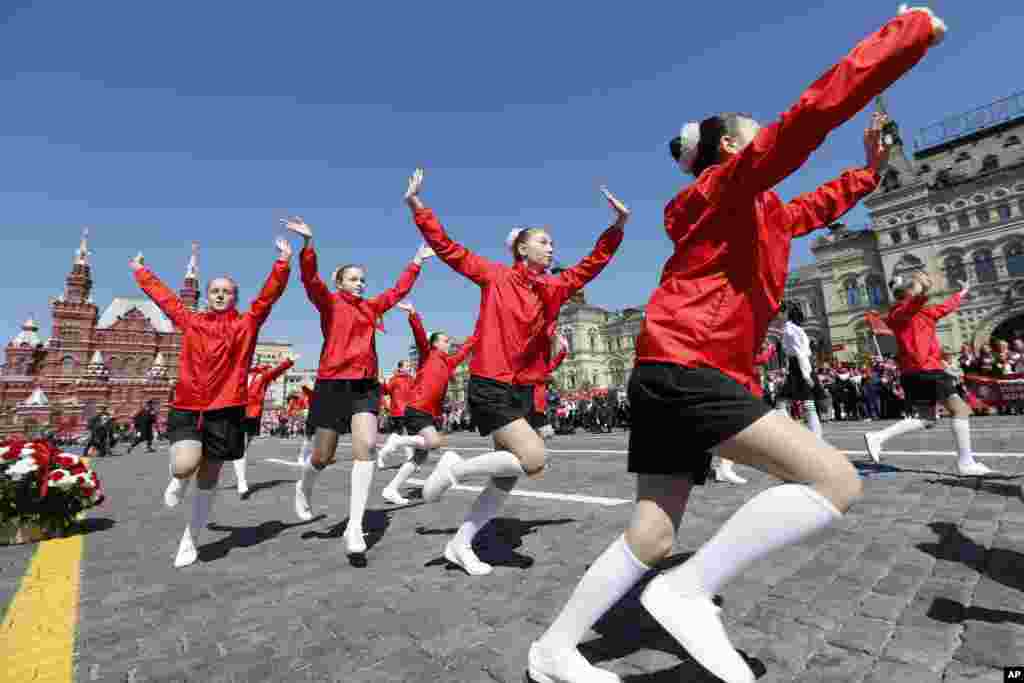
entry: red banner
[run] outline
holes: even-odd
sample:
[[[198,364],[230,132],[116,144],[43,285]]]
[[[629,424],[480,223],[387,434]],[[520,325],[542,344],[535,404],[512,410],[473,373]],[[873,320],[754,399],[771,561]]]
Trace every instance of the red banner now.
[[[873,311],[869,311],[864,314],[865,321],[875,335],[884,335],[895,336],[892,331],[882,319],[879,313]]]
[[[978,399],[985,404],[1001,407],[1020,401],[1024,401],[1024,373],[1017,373],[996,378],[996,377],[973,375],[965,375],[963,379],[966,389]]]

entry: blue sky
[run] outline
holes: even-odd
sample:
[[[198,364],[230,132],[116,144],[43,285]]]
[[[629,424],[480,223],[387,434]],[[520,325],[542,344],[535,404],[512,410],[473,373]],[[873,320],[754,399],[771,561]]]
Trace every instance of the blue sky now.
[[[813,79],[896,12],[897,2],[711,3],[370,3],[132,2],[117,0],[87,3],[7,0],[0,7],[0,245],[7,258],[0,275],[7,340],[31,311],[50,334],[47,300],[60,291],[83,225],[90,225],[95,299],[102,309],[114,296],[139,295],[126,262],[140,248],[156,273],[176,289],[181,282],[192,239],[201,242],[201,278],[230,272],[241,284],[246,306],[270,269],[278,217],[300,212],[314,228],[323,275],[344,261],[367,263],[371,295],[390,285],[421,241],[401,200],[407,176],[418,163],[428,168],[424,197],[456,238],[488,257],[504,260],[503,239],[512,225],[525,223],[550,225],[561,261],[574,262],[585,253],[612,216],[596,190],[603,181],[634,210],[626,240],[612,264],[587,291],[589,301],[612,308],[645,303],[670,252],[661,224],[662,206],[685,181],[668,156],[666,144],[683,122],[719,111],[749,111],[764,122],[790,105]],[[951,28],[947,40],[888,92],[888,103],[908,142],[920,127],[1024,88],[1007,60],[1024,29],[1019,1],[993,0],[983,5],[945,0],[931,4]],[[410,297],[430,328],[468,335],[476,319],[478,290],[433,258]],[[805,168],[777,188],[784,197],[807,190],[863,160],[864,114],[832,135]],[[321,342],[320,324],[295,274],[262,335],[294,342],[305,366],[315,366]],[[403,313],[394,310],[377,342],[383,366],[390,369],[411,341]],[[807,239],[794,244],[793,266],[811,261]],[[846,222],[862,225],[866,214],[858,208]]]

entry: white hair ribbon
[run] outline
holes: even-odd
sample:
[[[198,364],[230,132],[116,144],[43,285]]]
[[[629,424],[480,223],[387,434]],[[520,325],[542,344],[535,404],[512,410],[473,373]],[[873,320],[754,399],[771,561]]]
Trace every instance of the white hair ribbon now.
[[[890,282],[891,289],[896,290],[901,288],[905,283],[905,278],[901,275],[895,275]]]
[[[700,139],[700,125],[695,122],[690,122],[681,127],[680,134],[681,148],[678,163],[680,167],[684,172],[691,173],[693,164],[697,156]]]
[[[525,228],[519,228],[511,230],[506,239],[506,246],[510,249],[514,246],[515,241]]]

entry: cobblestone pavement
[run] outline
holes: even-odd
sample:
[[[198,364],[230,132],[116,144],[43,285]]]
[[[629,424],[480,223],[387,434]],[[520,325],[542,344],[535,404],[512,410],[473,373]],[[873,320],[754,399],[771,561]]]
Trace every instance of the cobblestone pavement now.
[[[559,610],[587,566],[626,525],[632,505],[554,497],[513,496],[499,519],[484,531],[478,554],[497,567],[489,577],[473,578],[446,564],[440,554],[476,493],[454,489],[438,504],[394,507],[378,497],[393,470],[377,473],[368,513],[368,567],[350,566],[341,536],[348,510],[348,466],[333,466],[320,479],[313,499],[317,519],[299,524],[291,508],[296,469],[267,459],[294,460],[299,442],[268,439],[257,442],[250,457],[251,499],[239,501],[228,466],[196,566],[176,571],[170,565],[191,505],[166,510],[161,496],[166,480],[166,448],[97,462],[110,500],[89,519],[83,561],[76,672],[77,681],[401,681],[510,682],[523,680],[527,648]],[[722,592],[724,617],[735,646],[764,665],[762,681],[927,682],[1002,681],[1001,666],[1024,663],[1024,504],[1019,496],[1024,466],[1024,424],[1019,417],[975,419],[975,451],[1005,455],[982,460],[1010,476],[981,482],[952,475],[952,440],[948,426],[891,441],[882,466],[868,465],[862,452],[850,455],[865,476],[866,495],[835,530],[759,562]],[[622,675],[628,683],[712,680],[643,612],[635,590],[598,624],[581,649],[588,658]],[[522,483],[521,490],[627,500],[634,495],[634,479],[625,473],[625,434],[558,436],[551,445],[551,468],[541,480]],[[745,500],[775,481],[749,468],[736,468],[751,481],[746,487],[712,483],[694,492],[670,565],[688,557]],[[32,546],[0,548],[0,610],[8,604],[32,554]],[[826,438],[841,448],[861,452],[864,423],[826,424]],[[488,450],[485,439],[457,433],[452,446],[468,455]],[[676,450],[666,432],[666,458]]]

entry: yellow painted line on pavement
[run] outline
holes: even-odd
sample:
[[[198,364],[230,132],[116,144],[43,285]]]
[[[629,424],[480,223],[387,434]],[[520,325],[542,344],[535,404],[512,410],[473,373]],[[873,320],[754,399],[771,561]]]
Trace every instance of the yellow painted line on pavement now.
[[[0,627],[0,681],[32,683],[71,683],[73,679],[73,656],[78,616],[80,577],[83,536],[74,536],[40,542],[19,589],[12,600]]]

